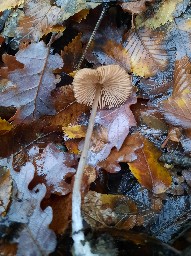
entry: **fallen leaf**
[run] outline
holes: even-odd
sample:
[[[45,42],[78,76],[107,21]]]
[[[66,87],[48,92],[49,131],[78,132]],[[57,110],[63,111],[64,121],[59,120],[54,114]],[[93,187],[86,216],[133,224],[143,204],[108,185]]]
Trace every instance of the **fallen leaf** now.
[[[168,99],[163,101],[159,104],[160,110],[164,115],[165,119],[170,123],[174,125],[183,127],[184,128],[191,128],[191,108],[190,104],[191,94],[191,89],[190,85],[191,79],[190,68],[191,70],[191,64],[188,57],[186,56],[179,60],[176,60],[175,65],[173,84],[173,91],[172,95]]]
[[[89,191],[85,197],[82,205],[82,209],[83,215],[86,221],[86,222],[90,224],[92,228],[97,228],[95,229],[106,227],[108,226],[111,227],[115,226],[119,229],[124,229],[128,230],[132,228],[137,225],[138,226],[142,224],[142,220],[137,212],[137,208],[133,201],[126,197],[121,195],[101,194],[93,191]]]
[[[9,73],[9,78],[12,82],[16,84],[16,88],[7,89],[3,91],[0,96],[1,104],[3,106],[11,106],[13,105],[18,108],[18,109],[13,119],[15,123],[28,120],[37,118],[42,115],[49,114],[53,114],[54,110],[50,98],[50,93],[53,88],[54,90],[55,82],[55,78],[51,71],[57,68],[62,67],[63,64],[60,55],[50,55],[49,50],[41,40],[41,42],[34,44],[29,45],[26,49],[19,51],[16,55],[17,60],[26,66],[22,69],[16,70]]]
[[[61,55],[65,64],[63,68],[64,72],[68,73],[68,74],[74,71],[82,55],[82,49],[81,35],[83,34],[79,33],[67,46],[65,46],[63,51],[61,51]]]
[[[140,76],[147,77],[153,76],[158,72],[165,69],[167,65],[167,58],[168,58],[167,54],[164,49],[164,44],[163,42],[164,38],[164,34],[161,32],[153,32],[152,30],[146,29],[141,29],[137,30],[131,30],[127,36],[126,43],[125,41],[124,46],[130,56],[131,68],[132,72],[136,75]]]
[[[2,216],[6,215],[7,209],[11,199],[12,185],[12,181],[10,173],[10,171],[4,167],[0,166],[0,215]]]
[[[5,11],[5,10],[13,8],[20,5],[24,3],[24,0],[11,0],[7,1],[1,1],[0,4],[0,12]]]
[[[85,126],[77,125],[74,126],[62,127],[62,129],[66,137],[70,139],[79,138],[84,138],[86,134],[86,130],[87,130]]]
[[[122,3],[121,5],[122,9],[126,12],[126,11],[131,13],[134,14],[138,14],[142,12],[146,11],[147,8],[146,3],[147,1],[147,3],[151,3],[154,1],[152,0],[134,0],[126,3]]]
[[[53,195],[52,194],[50,198],[44,200],[42,205],[43,207],[48,205],[52,207],[53,213],[53,217],[52,221],[50,225],[50,228],[57,234],[63,235],[68,227],[71,221],[71,202],[72,202],[71,198],[71,194],[69,194],[65,196],[59,196]]]
[[[97,165],[97,163],[107,158],[112,148],[116,147],[118,151],[121,147],[125,139],[129,132],[129,128],[132,126],[136,126],[136,122],[134,118],[133,114],[130,109],[130,105],[135,104],[136,102],[136,96],[134,92],[129,99],[122,105],[118,108],[109,110],[99,110],[96,115],[95,122],[95,124],[98,124],[102,126],[107,129],[107,143],[101,149],[101,151],[97,152],[93,152],[90,147],[90,150],[88,154],[88,164],[93,166]]]
[[[62,152],[53,144],[48,144],[46,148],[40,154],[40,147],[35,146],[30,149],[28,153],[30,162],[33,163],[36,170],[36,174],[40,179],[47,187],[47,194],[51,194],[64,195],[68,194],[71,190],[71,184],[65,180],[73,176],[76,170],[71,167],[77,165],[77,158],[73,155],[66,152]],[[34,178],[37,180],[37,177]]]
[[[107,40],[103,46],[103,49],[104,53],[109,57],[107,58],[111,58],[112,62],[108,63],[108,60],[107,63],[110,64],[117,64],[123,67],[125,70],[130,71],[131,67],[130,60],[130,56],[127,50],[120,44],[112,40]]]
[[[172,22],[178,13],[178,15],[180,15],[180,11],[179,10],[183,11],[189,3],[189,1],[181,0],[165,0],[167,1],[162,1],[161,5],[160,3],[158,10],[153,14],[152,12],[152,17],[148,18],[148,16],[145,20],[145,17],[141,15],[137,16],[136,19],[136,25],[139,27],[145,26],[148,28],[155,29],[167,23],[168,22]]]
[[[158,194],[163,193],[170,187],[172,180],[171,176],[165,167],[157,161],[161,154],[160,152],[150,141],[139,134],[137,134],[137,135],[142,143],[142,148],[137,149],[135,152],[137,156],[137,159],[132,162],[128,163],[130,169],[132,173],[137,179],[140,184],[150,190],[152,190],[153,193]]]
[[[99,163],[98,162],[98,166],[109,172],[113,173],[117,172],[121,170],[121,165],[120,167],[119,162],[123,162],[125,163],[134,161],[137,157],[135,151],[141,147],[142,147],[142,143],[138,136],[135,134],[130,134],[132,135],[128,135],[120,149],[118,151],[116,148],[112,149],[108,157],[103,161]]]
[[[1,256],[15,256],[17,252],[17,244],[15,243],[10,243],[3,241],[4,242],[0,242],[0,252]]]
[[[25,16],[24,17],[20,19],[18,28],[17,29],[17,37],[22,38],[22,40],[29,40],[33,42],[38,42],[43,35],[48,33],[52,31],[52,27],[57,24],[59,23],[59,15],[61,11],[60,7],[55,6],[51,6],[50,1],[51,0],[42,0],[36,1],[30,0],[26,0],[24,3],[24,12]]]
[[[0,134],[5,133],[3,132],[10,131],[13,127],[13,125],[9,123],[9,122],[5,120],[0,118]]]
[[[17,255],[41,255],[42,253],[46,255],[54,251],[56,244],[56,237],[53,231],[49,229],[49,225],[52,220],[52,211],[51,207],[47,207],[47,208],[43,210],[40,208],[40,204],[46,193],[46,188],[44,184],[38,184],[31,192],[28,188],[29,184],[33,178],[35,170],[33,164],[28,162],[25,166],[22,167],[19,173],[15,172],[12,168],[10,162],[9,165],[11,170],[11,174],[13,181],[13,193],[11,206],[9,211],[7,215],[7,219],[10,223],[15,222],[23,223],[24,224],[23,228],[19,231],[19,235],[17,239],[18,244],[18,248]]]

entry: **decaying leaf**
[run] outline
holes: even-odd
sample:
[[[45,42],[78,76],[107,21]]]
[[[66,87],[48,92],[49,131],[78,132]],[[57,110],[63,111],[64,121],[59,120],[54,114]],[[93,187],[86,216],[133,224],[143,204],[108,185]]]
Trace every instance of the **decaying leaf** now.
[[[15,85],[16,83],[16,88],[7,89],[3,91],[0,96],[1,106],[14,106],[18,108],[18,109],[13,119],[16,122],[23,121],[27,119],[33,119],[45,114],[53,114],[54,110],[50,98],[50,93],[53,88],[54,90],[55,82],[55,78],[53,74],[52,75],[52,70],[63,66],[61,57],[58,55],[49,55],[49,50],[42,41],[41,42],[34,44],[29,45],[26,49],[19,51],[16,55],[16,59],[22,63],[25,64],[25,68],[13,71],[9,73],[9,78]]]
[[[141,225],[143,220],[142,219],[137,212],[137,208],[133,201],[132,201],[125,196],[119,195],[101,194],[93,191],[89,191],[85,197],[84,202],[82,206],[83,214],[86,221],[94,228],[101,228],[109,226],[109,227],[114,226],[120,229],[124,229],[128,230],[132,228],[137,225]]]
[[[57,112],[57,114],[51,118],[50,123],[51,121],[51,125],[65,127],[69,125],[77,125],[78,123],[77,121],[80,116],[87,112],[89,112],[89,107],[83,104],[81,104],[77,103],[74,94],[72,86],[68,85],[57,89],[54,93],[54,105]]]
[[[74,71],[75,67],[79,61],[81,57],[82,53],[82,44],[80,40],[81,40],[81,33],[80,33],[66,46],[65,46],[63,51],[61,51],[61,55],[65,64],[63,68],[63,69],[66,73],[70,73]]]
[[[142,143],[138,136],[136,134],[132,134],[132,135],[127,136],[120,149],[118,150],[115,148],[111,150],[111,152],[107,158],[103,161],[98,164],[98,166],[109,172],[114,173],[120,171],[121,169],[119,162],[130,162],[134,161],[137,157],[135,151],[140,148],[142,147]]]
[[[4,167],[1,166],[0,169],[0,214],[1,216],[6,214],[7,209],[10,202],[11,193],[12,189],[12,180],[10,175],[10,171]]]
[[[48,33],[52,31],[52,27],[58,23],[58,16],[61,11],[59,7],[55,6],[51,6],[50,1],[51,0],[39,0],[41,1],[26,0],[24,4],[24,10],[25,16],[21,19],[19,23],[19,27],[17,29],[18,37],[19,37],[25,40],[29,39],[31,41],[38,42],[39,40],[43,35]]]
[[[145,77],[154,76],[158,71],[163,70],[164,70],[167,64],[167,53],[165,52],[163,42],[164,38],[164,34],[161,32],[154,32],[148,29],[141,29],[137,30],[131,30],[129,34],[128,35],[127,40],[124,44],[125,49],[127,50],[129,55],[130,55],[131,69],[134,74]]]
[[[161,111],[164,115],[167,121],[174,125],[183,127],[184,128],[191,128],[191,107],[190,103],[191,95],[191,88],[190,84],[191,78],[190,72],[191,64],[187,57],[186,56],[180,60],[177,60],[175,64],[174,81],[173,89],[173,93],[171,97],[170,97],[166,100],[161,102],[160,107],[161,107]]]
[[[37,173],[41,180],[41,182],[45,183],[45,184],[47,188],[47,193],[62,195],[68,194],[71,190],[71,184],[67,182],[66,183],[66,179],[72,177],[76,170],[71,166],[75,166],[77,164],[77,160],[75,156],[71,154],[64,152],[59,151],[59,149],[53,144],[49,144],[40,154],[40,148],[36,146],[32,147],[28,153],[30,161],[33,163]]]
[[[109,57],[107,58],[111,58],[111,62],[109,64],[117,64],[121,66],[126,70],[129,71],[131,70],[130,57],[129,53],[128,52],[122,45],[123,44],[119,44],[116,42],[111,40],[107,40],[103,47],[103,49],[104,53]],[[108,61],[106,62],[108,63]]]
[[[19,233],[18,244],[18,248],[17,255],[42,255],[42,253],[46,255],[54,251],[56,244],[56,238],[54,232],[47,228],[52,220],[52,211],[51,207],[47,207],[47,208],[43,210],[40,208],[40,204],[46,193],[46,188],[44,184],[39,184],[31,191],[27,188],[32,179],[34,175],[35,170],[33,164],[28,162],[25,166],[22,167],[19,173],[18,173],[11,169],[11,174],[13,181],[13,193],[12,202],[7,217],[9,222],[16,222],[23,223],[23,229]]]
[[[66,137],[70,139],[79,138],[84,138],[86,134],[86,130],[87,130],[85,126],[76,125],[74,126],[62,127],[63,132],[64,132]]]
[[[0,12],[4,11],[5,10],[13,8],[22,4],[23,2],[24,4],[24,0],[10,0],[8,1],[1,1],[0,4]]]
[[[138,135],[141,142],[142,140],[142,147],[135,151],[136,155],[137,155],[137,159],[132,162],[129,163],[130,170],[137,179],[141,185],[153,191],[153,193],[158,194],[165,192],[169,187],[171,184],[172,179],[171,176],[165,167],[157,161],[161,154],[159,150],[150,142],[140,134],[136,134]]]
[[[138,14],[145,11],[147,9],[146,4],[146,2],[152,3],[154,1],[152,0],[134,0],[132,1],[132,0],[126,3],[122,3],[121,6],[122,7],[124,11],[130,12],[134,14]]]
[[[153,15],[153,17],[147,18],[141,15],[137,16],[136,21],[137,26],[141,27],[144,26],[155,29],[167,23],[168,22],[172,22],[176,16],[180,15],[183,10],[185,10],[185,9],[189,3],[189,0],[165,0],[167,1],[162,1],[162,2],[159,6],[158,10]]]
[[[10,131],[13,127],[12,124],[11,124],[7,121],[3,119],[0,118],[0,134],[6,132],[6,131]]]
[[[60,234],[62,235],[68,227],[71,221],[71,194],[64,196],[52,196],[46,200],[46,205],[50,205],[52,207],[53,213],[53,219],[50,225],[50,227],[56,234]]]
[[[136,126],[136,122],[132,113],[129,106],[136,103],[136,97],[134,93],[133,93],[130,98],[126,101],[124,105],[120,106],[119,108],[108,110],[102,110],[98,111],[96,116],[95,123],[101,125],[107,129],[107,140],[108,142],[102,147],[101,151],[97,152],[93,152],[90,147],[90,149],[88,157],[88,164],[95,166],[97,163],[105,159],[109,154],[112,148],[116,147],[118,151],[121,147],[125,139],[129,132],[129,128],[132,126]]]

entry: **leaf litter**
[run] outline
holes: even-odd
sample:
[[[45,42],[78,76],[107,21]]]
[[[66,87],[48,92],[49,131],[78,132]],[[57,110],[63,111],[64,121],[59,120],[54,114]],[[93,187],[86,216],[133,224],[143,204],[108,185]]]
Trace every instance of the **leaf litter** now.
[[[120,107],[109,109],[98,110],[96,117],[87,163],[84,173],[81,190],[82,194],[82,212],[86,224],[85,229],[92,248],[92,252],[101,255],[122,255],[122,240],[129,255],[143,255],[161,255],[183,255],[190,245],[186,230],[190,230],[191,158],[191,148],[190,69],[190,22],[191,6],[188,0],[166,0],[155,1],[135,0],[109,5],[101,23],[86,54],[81,68],[96,68],[102,65],[119,65],[130,75],[134,89],[129,99]],[[78,64],[102,10],[102,4],[92,1],[42,1],[28,0],[26,1],[9,1],[0,4],[1,51],[2,59],[0,70],[0,121],[1,163],[0,200],[1,222],[0,255],[13,255],[71,255],[71,223],[72,207],[71,196],[74,179],[83,146],[91,108],[76,102],[73,91],[72,81]],[[143,242],[142,237],[150,242],[149,252]]]

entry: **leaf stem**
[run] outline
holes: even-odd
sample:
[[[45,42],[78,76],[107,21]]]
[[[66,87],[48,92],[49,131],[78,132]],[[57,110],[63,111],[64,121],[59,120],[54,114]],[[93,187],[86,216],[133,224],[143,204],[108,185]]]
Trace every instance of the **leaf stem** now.
[[[81,186],[84,168],[85,168],[87,157],[92,135],[94,124],[96,114],[100,95],[101,90],[101,86],[98,86],[96,91],[91,113],[89,121],[89,123],[86,135],[83,150],[80,159],[75,177],[73,189],[72,200],[72,235],[74,242],[74,255],[92,255],[91,252],[89,245],[87,242],[82,244],[82,243],[85,239],[83,231],[83,222],[81,212]]]

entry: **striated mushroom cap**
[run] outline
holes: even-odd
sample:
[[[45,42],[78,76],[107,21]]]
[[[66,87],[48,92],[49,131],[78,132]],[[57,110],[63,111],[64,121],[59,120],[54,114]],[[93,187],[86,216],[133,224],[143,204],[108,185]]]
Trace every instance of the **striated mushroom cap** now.
[[[132,86],[130,77],[124,69],[117,65],[108,65],[106,66],[101,66],[96,69],[92,69],[86,68],[80,70],[75,74],[73,82],[73,86],[74,92],[77,102],[88,105],[92,105],[95,97],[95,93],[98,86],[101,86],[101,91],[99,100],[98,105],[100,109],[105,107],[110,108],[119,106],[125,102],[132,92]]]

